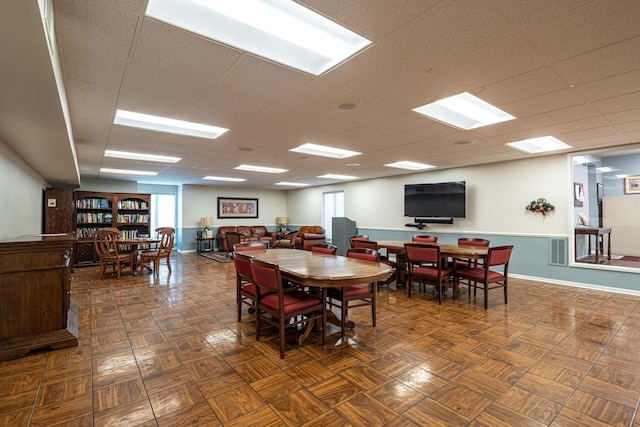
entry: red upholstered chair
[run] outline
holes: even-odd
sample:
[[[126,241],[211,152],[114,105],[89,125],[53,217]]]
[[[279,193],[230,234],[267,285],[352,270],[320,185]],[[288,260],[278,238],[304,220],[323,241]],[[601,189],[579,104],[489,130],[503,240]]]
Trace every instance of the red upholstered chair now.
[[[438,238],[436,236],[424,235],[414,235],[416,236],[412,236],[412,242],[415,243],[420,243],[433,244],[437,243]]]
[[[442,304],[442,296],[446,288],[446,283],[453,274],[454,269],[441,262],[440,248],[435,245],[429,245],[421,243],[405,243],[405,250],[409,269],[407,289],[409,298],[411,297],[413,282],[416,281],[421,284],[423,288],[427,284],[435,287],[437,291],[439,304]]]
[[[345,325],[349,309],[362,306],[370,305],[372,313],[372,323],[375,328],[376,324],[376,283],[363,284],[353,285],[340,288],[329,288],[327,292],[330,306],[336,306],[341,308],[341,339],[344,339],[345,333]],[[380,262],[380,255],[378,251],[367,248],[351,248],[347,250],[347,257],[373,262]]]
[[[332,244],[314,244],[311,249],[312,252],[316,253],[320,253],[332,255],[336,255],[337,251],[337,246],[336,246]]]
[[[378,289],[384,285],[388,285],[394,281],[397,281],[398,277],[397,267],[397,263],[390,260],[385,256],[380,255],[380,262],[381,262],[393,268],[394,272],[387,280],[383,282],[379,282]],[[354,248],[365,248],[374,250],[380,252],[377,242],[371,240],[353,239],[352,243],[354,246]]]
[[[507,304],[508,286],[508,267],[513,246],[511,245],[488,248],[487,258],[482,265],[467,267],[462,267],[455,272],[456,287],[461,284],[470,287],[473,285],[475,298],[478,284],[482,284],[484,291],[484,308],[488,309],[488,289],[503,288],[505,304]],[[502,272],[490,268],[503,266]],[[495,285],[490,287],[491,283]]]
[[[485,239],[475,238],[458,238],[458,245],[461,246],[489,247],[490,241]],[[473,260],[454,258],[454,262],[456,263],[456,268],[469,267],[473,266],[478,264],[477,260]]]
[[[256,300],[257,302],[256,291],[250,266],[251,262],[251,257],[242,253],[236,253],[233,258],[236,272],[236,286],[237,294],[238,322],[241,322],[242,309],[242,305],[245,304],[250,306],[249,311],[255,310]]]
[[[350,243],[351,248],[354,248],[354,240],[369,240],[369,239],[368,235],[353,235],[349,237]]]
[[[234,253],[242,252],[261,251],[266,251],[268,248],[268,243],[264,242],[243,242],[245,243],[240,243],[233,245],[233,249]]]
[[[256,323],[256,340],[259,341],[261,333],[262,321],[266,322],[279,329],[280,349],[280,358],[284,359],[285,337],[285,330],[322,319],[322,342],[324,346],[326,339],[326,289],[322,288],[319,296],[311,295],[296,288],[284,288],[280,271],[277,265],[264,262],[252,258],[251,263],[252,276],[256,285],[257,308]]]

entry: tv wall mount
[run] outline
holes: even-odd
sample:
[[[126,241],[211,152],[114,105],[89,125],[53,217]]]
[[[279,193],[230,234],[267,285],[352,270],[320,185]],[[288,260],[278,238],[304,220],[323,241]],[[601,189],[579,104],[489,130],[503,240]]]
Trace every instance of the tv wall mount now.
[[[405,224],[406,227],[414,227],[422,230],[425,226],[425,224],[453,224],[453,218],[449,217],[414,217],[414,223]]]

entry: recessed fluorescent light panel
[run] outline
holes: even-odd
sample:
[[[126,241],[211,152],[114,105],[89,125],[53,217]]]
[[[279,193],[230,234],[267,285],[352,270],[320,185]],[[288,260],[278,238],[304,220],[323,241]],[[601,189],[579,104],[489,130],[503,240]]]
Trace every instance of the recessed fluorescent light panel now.
[[[236,167],[233,169],[247,171],[267,173],[281,173],[288,172],[288,170],[284,169],[265,167],[249,165],[240,165]]]
[[[157,172],[142,171],[128,170],[117,169],[105,168],[101,168],[100,173],[116,174],[127,175],[151,176],[156,176]]]
[[[308,143],[292,149],[289,151],[325,157],[336,158],[341,159],[350,157],[355,156],[362,153],[358,152],[342,149],[324,146],[315,144]]]
[[[182,158],[157,155],[138,153],[126,152],[110,150],[105,150],[104,157],[118,158],[135,160],[146,161],[160,162],[169,163],[175,163],[181,160]]]
[[[232,182],[243,182],[247,180],[242,178],[222,177],[210,176],[206,176],[202,178],[205,180],[219,181]]]
[[[327,174],[320,176],[316,176],[319,178],[331,179],[340,180],[347,180],[358,179],[358,177],[346,175],[332,174]]]
[[[427,117],[461,129],[467,130],[515,119],[515,117],[484,101],[466,92],[453,96],[413,109],[414,111]]]
[[[416,171],[419,170],[423,170],[428,169],[436,167],[432,165],[409,161],[399,161],[397,162],[388,164],[384,164],[384,166],[397,168]]]
[[[146,15],[169,24],[288,66],[317,76],[348,58],[370,44],[370,41],[293,1],[277,0],[239,0],[223,1],[201,0],[149,0]]]
[[[211,139],[215,139],[229,130],[224,128],[197,123],[167,118],[134,112],[123,110],[118,110],[115,117],[114,124],[139,128],[160,132],[190,136]]]
[[[301,187],[309,186],[309,184],[302,183],[284,182],[279,182],[274,184],[275,185],[284,186]]]
[[[612,167],[608,167],[597,167],[594,169],[598,172],[603,173],[617,172],[621,170],[620,169]]]
[[[559,140],[551,136],[547,136],[543,137],[539,137],[508,143],[506,145],[519,150],[522,151],[533,154],[560,150],[570,148],[570,146]]]

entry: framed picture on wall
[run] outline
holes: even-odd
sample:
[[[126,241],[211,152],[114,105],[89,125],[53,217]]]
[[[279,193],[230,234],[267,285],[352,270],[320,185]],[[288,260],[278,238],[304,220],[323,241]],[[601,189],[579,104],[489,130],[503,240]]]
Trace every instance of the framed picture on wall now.
[[[625,178],[625,193],[628,194],[633,194],[635,193],[640,194],[640,175],[636,175],[638,176],[629,176]]]
[[[585,202],[585,198],[584,187],[582,183],[578,183],[574,182],[574,207],[583,207]]]
[[[245,198],[217,197],[217,218],[258,218],[258,199],[249,198]]]

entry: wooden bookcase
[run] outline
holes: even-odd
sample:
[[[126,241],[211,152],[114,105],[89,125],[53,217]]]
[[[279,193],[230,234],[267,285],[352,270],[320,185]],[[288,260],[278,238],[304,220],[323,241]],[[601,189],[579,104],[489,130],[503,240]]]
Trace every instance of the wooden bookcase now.
[[[97,229],[107,227],[114,227],[119,229],[125,238],[150,237],[150,220],[151,194],[75,191],[74,196],[75,222],[77,238],[75,265],[79,266],[96,264],[98,260],[93,248],[93,236]]]

